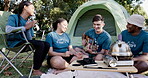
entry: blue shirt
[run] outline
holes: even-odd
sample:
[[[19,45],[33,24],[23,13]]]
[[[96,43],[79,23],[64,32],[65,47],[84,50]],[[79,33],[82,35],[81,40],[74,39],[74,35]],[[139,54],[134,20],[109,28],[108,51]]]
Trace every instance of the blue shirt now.
[[[27,20],[23,19],[20,15],[20,19],[18,19],[18,15],[16,14],[14,15],[10,15],[8,19],[8,21],[6,25],[8,26],[17,27],[24,27],[26,24]],[[25,39],[22,34],[23,33],[19,33],[15,34],[7,35],[7,37],[8,47],[12,48],[19,43],[24,40],[25,40]],[[34,36],[33,32],[33,28],[32,28],[28,30],[26,30],[24,31],[28,40],[31,40],[32,38],[32,36]],[[19,26],[18,24],[19,21]]]
[[[143,30],[141,30],[141,31],[138,35],[134,36],[133,37],[130,33],[129,34],[127,30],[125,30],[121,32],[122,38],[123,41],[127,43],[130,47],[133,54],[134,55],[136,56],[139,55],[140,52],[144,52],[148,53],[148,32],[147,32]]]
[[[53,47],[53,51],[61,53],[65,53],[65,52],[70,50],[68,48],[70,44],[70,39],[67,33],[62,33],[64,34],[60,35],[55,32],[51,32],[47,34],[49,35],[46,36],[46,43],[47,41],[50,45],[50,47]]]
[[[90,29],[84,34],[86,35],[93,39],[97,41],[97,45],[99,46],[97,52],[99,52],[103,49],[109,50],[110,49],[111,41],[111,37],[108,32],[105,31],[105,30],[101,33],[100,34],[96,34],[95,29],[93,28],[91,29]]]

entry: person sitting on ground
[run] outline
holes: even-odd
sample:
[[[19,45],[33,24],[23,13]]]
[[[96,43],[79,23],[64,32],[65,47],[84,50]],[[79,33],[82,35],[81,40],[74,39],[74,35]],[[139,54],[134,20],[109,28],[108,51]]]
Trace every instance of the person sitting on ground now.
[[[34,68],[33,73],[33,75],[40,75],[43,73],[39,70],[48,52],[49,48],[49,44],[47,42],[43,41],[36,40],[32,40],[33,34],[33,27],[36,25],[34,24],[38,21],[34,20],[33,21],[29,20],[29,17],[33,15],[34,15],[34,9],[35,9],[32,3],[28,1],[23,1],[19,4],[18,13],[19,14],[14,14],[9,16],[8,21],[6,27],[6,32],[9,33],[13,31],[14,30],[18,29],[22,29],[26,35],[28,41],[33,45],[35,49],[33,61],[33,66],[34,64],[33,70]],[[24,43],[26,42],[24,38],[22,33],[17,33],[19,34],[15,34],[7,35],[8,47],[12,48],[15,47],[19,46]]]
[[[67,33],[65,33],[67,29],[68,23],[65,19],[61,18],[59,18],[54,24],[53,22],[53,27],[55,31],[48,33],[48,35],[46,37],[46,43],[47,41],[50,45],[49,51],[48,54],[49,55],[47,59],[47,62],[49,66],[58,70],[62,70],[66,68],[68,64],[72,62],[77,59],[81,59],[82,58],[82,54],[80,52],[76,52],[73,48],[70,42],[71,42],[69,37]]]
[[[134,64],[134,65],[138,70],[137,74],[138,73],[141,73],[148,70],[148,32],[147,32],[141,29],[144,27],[145,18],[142,15],[134,14],[130,16],[127,20],[127,26],[126,24],[127,29],[121,32],[120,36],[122,37],[121,39],[129,45],[134,56],[133,60],[135,61]]]
[[[110,34],[103,29],[104,25],[105,27],[104,19],[100,14],[96,14],[98,15],[95,15],[92,21],[93,23],[93,28],[92,28],[85,32],[82,36],[82,45],[84,46],[83,50],[79,48],[75,48],[76,51],[87,52],[89,55],[89,57],[99,61],[102,60],[103,56],[104,55],[108,54],[110,48],[111,42],[111,38]]]

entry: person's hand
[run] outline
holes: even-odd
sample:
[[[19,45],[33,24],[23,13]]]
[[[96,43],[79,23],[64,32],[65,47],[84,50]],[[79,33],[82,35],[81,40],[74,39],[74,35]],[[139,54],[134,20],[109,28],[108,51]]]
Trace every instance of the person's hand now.
[[[87,49],[86,52],[92,54],[98,54],[98,52],[97,52],[92,51],[92,49]]]
[[[37,22],[38,21],[34,20],[32,21],[27,21],[25,27],[26,29],[30,29],[30,28],[34,27]]]
[[[91,54],[98,54],[98,52],[96,52],[92,51]]]
[[[101,52],[103,51],[99,52],[99,54],[105,54],[105,52]],[[106,53],[107,53],[107,52],[106,51]]]
[[[131,59],[134,61],[138,61],[138,59],[136,58]]]
[[[82,41],[82,45],[85,46],[86,44],[86,40],[84,38]]]
[[[90,50],[90,44],[87,44],[85,47],[85,51],[91,54],[93,52],[91,48]]]
[[[95,58],[96,61],[102,61],[103,59],[103,54],[98,54]]]
[[[70,51],[66,51],[63,55],[63,57],[68,57],[72,54],[71,53]]]
[[[78,52],[74,55],[79,59],[81,59],[83,56],[84,55],[80,52]]]

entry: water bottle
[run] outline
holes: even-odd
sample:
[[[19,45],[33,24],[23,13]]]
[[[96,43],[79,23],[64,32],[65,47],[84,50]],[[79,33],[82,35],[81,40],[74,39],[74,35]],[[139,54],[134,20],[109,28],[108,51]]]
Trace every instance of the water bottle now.
[[[103,57],[103,61],[106,65],[107,63],[107,66],[112,67],[116,67],[117,65],[117,60],[113,57],[108,55],[104,55]]]
[[[34,15],[30,16],[30,20],[32,21],[36,19],[35,13]],[[40,29],[38,25],[39,24],[35,24],[36,31],[38,31]]]

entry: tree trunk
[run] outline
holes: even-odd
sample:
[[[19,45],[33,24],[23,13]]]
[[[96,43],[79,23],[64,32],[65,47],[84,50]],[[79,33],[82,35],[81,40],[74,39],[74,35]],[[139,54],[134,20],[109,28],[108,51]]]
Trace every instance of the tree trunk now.
[[[4,0],[4,11],[9,11],[10,4],[11,0]]]

